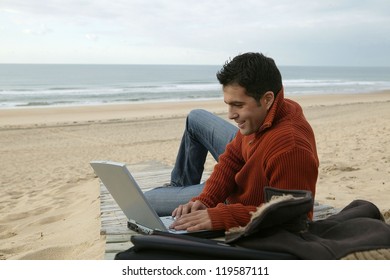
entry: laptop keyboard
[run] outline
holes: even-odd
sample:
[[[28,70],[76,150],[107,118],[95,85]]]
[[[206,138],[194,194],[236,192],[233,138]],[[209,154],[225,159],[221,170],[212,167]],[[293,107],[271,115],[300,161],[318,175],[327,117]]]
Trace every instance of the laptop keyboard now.
[[[160,217],[161,220],[167,229],[169,229],[169,226],[175,221],[174,217],[168,216],[163,216],[165,217]]]

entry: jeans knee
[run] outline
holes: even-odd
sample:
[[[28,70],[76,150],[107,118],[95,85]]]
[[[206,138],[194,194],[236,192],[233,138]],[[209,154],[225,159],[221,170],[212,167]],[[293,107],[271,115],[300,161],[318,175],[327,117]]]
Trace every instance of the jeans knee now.
[[[204,114],[209,114],[209,112],[203,109],[194,109],[192,110],[191,110],[187,117],[187,118],[191,120],[196,119],[198,119],[200,117],[206,115]]]
[[[193,128],[197,127],[204,122],[204,119],[207,114],[211,114],[209,112],[203,109],[195,109],[191,111],[190,112],[187,117],[186,124],[188,130],[192,131],[192,127]]]

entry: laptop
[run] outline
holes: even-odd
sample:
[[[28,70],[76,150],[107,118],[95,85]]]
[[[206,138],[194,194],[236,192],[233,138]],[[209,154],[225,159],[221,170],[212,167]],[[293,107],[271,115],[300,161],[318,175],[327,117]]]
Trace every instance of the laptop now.
[[[201,237],[210,238],[224,235],[224,231],[212,231],[206,230],[190,232],[183,230],[179,230],[169,229],[169,226],[174,222],[174,218],[170,216],[159,217],[148,201],[145,197],[141,189],[133,177],[124,163],[109,161],[91,161],[90,164],[95,172],[112,196],[118,205],[124,213],[128,220],[128,226],[130,229],[143,234],[162,234],[166,233],[177,234],[184,234]]]

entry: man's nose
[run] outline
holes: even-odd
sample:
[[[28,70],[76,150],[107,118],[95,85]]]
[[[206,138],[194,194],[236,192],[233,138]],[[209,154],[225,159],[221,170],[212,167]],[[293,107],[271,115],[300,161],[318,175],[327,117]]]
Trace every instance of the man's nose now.
[[[239,116],[238,115],[232,108],[229,108],[228,111],[228,118],[231,119],[235,119]]]

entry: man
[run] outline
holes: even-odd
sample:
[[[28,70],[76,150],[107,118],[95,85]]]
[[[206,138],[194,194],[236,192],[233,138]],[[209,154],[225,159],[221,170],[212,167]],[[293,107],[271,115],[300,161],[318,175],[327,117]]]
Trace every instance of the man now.
[[[236,122],[238,129],[231,124],[203,110],[192,111],[187,118],[186,128],[172,174],[171,187],[158,188],[145,193],[148,199],[159,214],[166,214],[167,210],[175,208],[172,213],[176,220],[171,227],[178,230],[186,229],[190,231],[201,230],[219,230],[239,226],[244,226],[250,221],[251,213],[265,201],[263,188],[267,186],[286,190],[295,189],[311,191],[314,199],[319,164],[314,134],[311,127],[305,118],[302,109],[296,102],[284,98],[284,94],[281,75],[273,60],[259,53],[245,53],[226,63],[216,75],[223,88],[224,100],[228,107],[228,117]],[[205,184],[200,184],[204,164],[208,150],[218,162]]]

